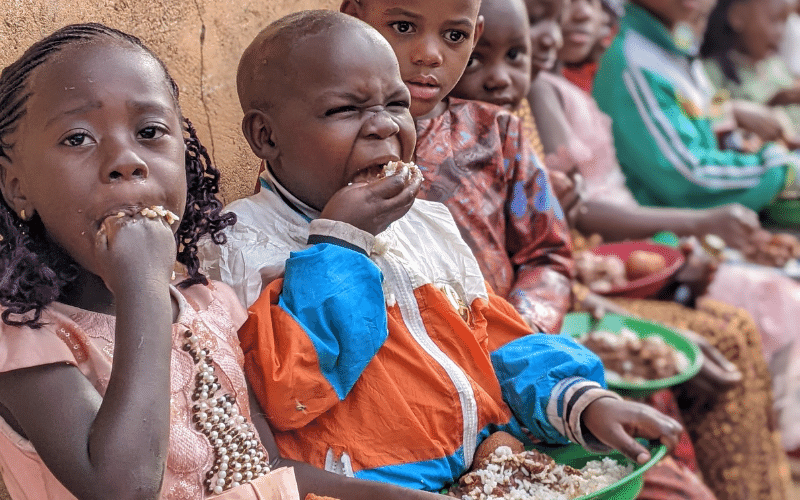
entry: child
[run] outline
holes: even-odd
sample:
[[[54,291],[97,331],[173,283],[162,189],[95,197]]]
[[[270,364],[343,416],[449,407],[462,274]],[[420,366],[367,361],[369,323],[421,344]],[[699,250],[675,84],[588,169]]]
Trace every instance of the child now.
[[[178,105],[178,89],[162,62],[136,38],[98,24],[70,25],[37,42],[0,74],[0,260],[2,319],[0,330],[0,471],[13,498],[42,499],[102,498],[140,498],[299,499],[292,468],[284,468],[268,426],[259,413],[252,412],[236,331],[246,316],[229,287],[208,281],[199,272],[195,246],[202,235],[222,243],[222,230],[235,222],[234,215],[222,214],[216,195],[219,175]],[[350,481],[298,464],[303,495],[310,487],[352,499],[385,493],[398,498],[421,498],[416,492],[374,488],[371,483]],[[188,275],[169,283],[176,257]]]
[[[717,271],[712,296],[718,300],[701,299],[695,311],[672,303],[636,300],[626,301],[621,305],[630,312],[680,328],[689,328],[699,332],[737,364],[744,375],[742,382],[723,392],[716,380],[717,404],[705,406],[697,402],[699,394],[692,394],[692,404],[684,413],[707,482],[723,498],[730,497],[730,491],[741,491],[739,498],[771,498],[760,477],[776,477],[782,460],[766,424],[771,421],[769,374],[765,368],[758,333],[744,311],[738,311],[721,302],[735,295],[737,290],[752,289],[742,283],[741,279],[755,279],[757,272],[753,266],[735,268],[726,265]],[[575,167],[587,182],[581,210],[575,210],[577,227],[589,234],[599,232],[609,239],[644,238],[664,229],[701,237],[710,232],[725,235],[727,240],[746,243],[759,228],[755,214],[740,206],[721,207],[710,210],[694,210],[639,206],[625,186],[625,179],[616,160],[610,120],[600,111],[590,96],[561,77],[542,71],[535,78],[546,84],[554,97],[547,98],[558,104],[546,115],[536,115],[539,122],[551,136],[566,138],[547,150],[546,163],[552,170],[566,172]],[[599,21],[603,13],[599,1],[594,1],[588,15],[583,2],[573,2],[564,20],[572,29],[588,35],[589,41],[564,36],[564,48],[559,52],[573,57],[569,62],[583,62],[603,35]],[[744,299],[757,307],[748,307],[759,320],[768,309],[791,310],[796,287],[789,278],[769,281],[774,288],[781,284],[784,292],[755,294],[769,298],[763,303],[747,293]],[[738,439],[716,439],[713,434],[723,428]],[[486,34],[491,31],[490,19],[486,16]],[[585,299],[590,303],[595,302],[589,294]],[[738,319],[734,323],[729,320],[734,314]],[[728,280],[738,277],[738,285]],[[735,475],[740,481],[730,481]],[[555,130],[564,124],[564,130]],[[745,457],[762,457],[750,460]]]
[[[768,144],[755,155],[719,149],[711,124],[714,90],[705,75],[701,63],[695,57],[692,29],[686,24],[696,13],[701,2],[685,3],[681,0],[633,0],[628,5],[620,27],[620,33],[602,58],[592,92],[601,110],[611,116],[618,159],[627,178],[627,184],[638,202],[645,205],[691,208],[710,208],[735,202],[757,211],[768,205],[778,194],[791,192],[799,160],[774,143]]]
[[[795,143],[800,127],[800,89],[785,62],[778,54],[779,49],[789,15],[795,8],[796,0],[721,0],[716,5],[710,15],[700,51],[705,60],[705,67],[712,82],[716,88],[727,90],[732,98],[748,100],[773,107],[785,124],[785,135]]]
[[[462,237],[475,252],[484,277],[498,295],[507,299],[535,331],[558,332],[570,300],[569,284],[573,267],[569,237],[560,208],[553,197],[546,177],[528,142],[524,138],[519,120],[510,113],[485,104],[446,97],[460,78],[483,28],[481,18],[459,28],[465,14],[464,5],[450,2],[431,4],[416,0],[413,8],[396,6],[394,0],[346,0],[340,9],[371,24],[392,44],[400,64],[402,78],[411,91],[411,113],[416,121],[417,135],[416,161],[426,177],[419,196],[446,204],[461,230]],[[425,24],[415,21],[414,16],[424,18]],[[478,2],[474,2],[477,17]]]
[[[591,447],[616,446],[641,463],[649,454],[625,432],[672,442],[680,428],[676,422],[642,405],[624,402],[602,388],[602,368],[595,356],[563,336],[534,335],[511,306],[485,288],[478,266],[443,205],[413,199],[420,180],[405,169],[380,179],[385,162],[411,159],[415,141],[410,98],[391,47],[373,28],[351,17],[327,11],[309,11],[281,19],[257,36],[242,56],[237,81],[244,113],[243,130],[253,151],[268,163],[263,179],[268,189],[229,206],[241,218],[229,235],[228,254],[238,256],[244,269],[258,269],[265,281],[273,280],[250,309],[250,318],[240,330],[248,374],[284,454],[340,473],[435,491],[457,478],[470,466],[475,448],[490,432],[503,428],[521,437],[523,424],[534,438],[565,444],[567,438]],[[450,0],[425,9],[458,14],[446,38],[472,45],[477,16],[477,1],[459,13]],[[495,336],[515,340],[489,353]],[[414,27],[389,19],[401,32]]]

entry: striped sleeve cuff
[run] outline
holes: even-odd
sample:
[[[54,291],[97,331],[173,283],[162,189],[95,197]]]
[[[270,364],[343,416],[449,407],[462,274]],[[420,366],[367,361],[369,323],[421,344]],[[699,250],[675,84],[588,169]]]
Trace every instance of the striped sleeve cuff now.
[[[617,399],[622,399],[618,394],[604,389],[599,383],[579,377],[570,377],[560,381],[553,389],[547,408],[547,416],[552,426],[571,441],[591,451],[599,453],[613,451],[610,447],[603,444],[588,432],[584,434],[581,423],[581,415],[587,406],[600,398],[609,397]]]
[[[375,239],[373,235],[356,227],[344,222],[325,219],[315,219],[310,222],[309,227],[309,231],[308,244],[312,245],[322,243],[330,243],[357,251],[366,255],[371,254]]]

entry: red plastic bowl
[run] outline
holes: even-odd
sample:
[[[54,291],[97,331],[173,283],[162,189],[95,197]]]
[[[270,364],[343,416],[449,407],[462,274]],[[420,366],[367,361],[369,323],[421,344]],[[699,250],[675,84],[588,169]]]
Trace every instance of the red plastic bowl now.
[[[665,259],[666,263],[665,268],[649,275],[635,280],[629,281],[623,286],[613,287],[610,291],[599,293],[605,296],[636,298],[650,298],[656,295],[668,282],[683,264],[685,260],[683,254],[675,248],[646,241],[626,241],[628,242],[612,243],[600,245],[590,250],[594,254],[602,256],[616,255],[625,263],[634,250],[643,250],[661,254]]]

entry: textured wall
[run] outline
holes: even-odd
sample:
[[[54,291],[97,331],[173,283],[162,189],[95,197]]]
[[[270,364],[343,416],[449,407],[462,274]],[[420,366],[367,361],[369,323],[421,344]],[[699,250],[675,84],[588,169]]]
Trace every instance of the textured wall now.
[[[338,8],[340,0],[45,0],[0,0],[0,68],[14,60],[33,42],[65,24],[94,21],[101,22],[138,36],[163,59],[181,88],[181,101],[184,114],[194,122],[202,142],[223,174],[222,194],[225,200],[230,201],[249,194],[254,184],[258,163],[240,133],[241,112],[235,90],[235,72],[241,52],[257,33],[272,20],[294,11],[312,8]]]

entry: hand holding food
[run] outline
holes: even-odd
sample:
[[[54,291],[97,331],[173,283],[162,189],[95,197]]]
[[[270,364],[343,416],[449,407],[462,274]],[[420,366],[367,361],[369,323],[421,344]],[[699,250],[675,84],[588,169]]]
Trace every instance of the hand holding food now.
[[[422,174],[414,163],[390,162],[383,167],[367,170],[358,174],[351,183],[336,192],[326,204],[320,216],[321,218],[345,222],[371,234],[376,235],[385,230],[391,223],[405,215],[412,206],[422,181]]]

